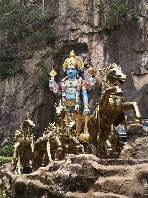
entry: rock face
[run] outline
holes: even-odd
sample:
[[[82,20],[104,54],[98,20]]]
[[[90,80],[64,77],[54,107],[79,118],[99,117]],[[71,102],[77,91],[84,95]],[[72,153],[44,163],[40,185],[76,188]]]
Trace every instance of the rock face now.
[[[2,82],[0,82],[0,140],[2,141],[9,131],[11,133],[20,127],[22,120],[28,111],[31,115],[38,129],[38,133],[42,133],[44,128],[48,126],[48,122],[53,121],[53,117],[54,109],[53,105],[56,100],[47,87],[42,86],[39,82],[35,65],[38,61],[43,59],[47,64],[50,71],[53,66],[58,73],[58,82],[62,77],[62,66],[64,59],[68,57],[69,52],[73,49],[77,55],[88,56],[85,59],[87,65],[92,65],[95,70],[95,76],[97,80],[96,89],[92,95],[90,101],[90,106],[91,108],[101,94],[100,87],[101,79],[99,75],[99,69],[106,66],[111,62],[118,62],[122,67],[123,72],[127,75],[127,82],[123,88],[124,93],[127,101],[133,101],[137,102],[143,118],[148,117],[148,96],[147,98],[148,88],[147,80],[148,78],[148,66],[147,35],[148,31],[147,26],[148,21],[147,16],[148,7],[147,0],[137,0],[139,1],[128,0],[129,5],[137,10],[139,17],[139,25],[137,29],[130,27],[123,29],[118,29],[118,34],[115,30],[109,35],[102,35],[100,27],[98,25],[99,16],[98,11],[98,5],[100,4],[100,0],[84,0],[86,1],[76,0],[63,1],[61,0],[44,0],[44,5],[55,11],[54,23],[56,27],[57,38],[55,47],[58,55],[55,61],[51,56],[45,56],[45,49],[40,46],[33,51],[29,52],[29,56],[24,57],[24,70],[23,74],[10,77]],[[29,49],[29,42],[28,45],[25,49]],[[130,112],[131,116],[134,113]]]
[[[36,198],[34,197],[43,198],[47,197],[54,198],[63,198],[61,197],[70,198],[105,198],[109,197],[116,198],[129,198],[148,197],[148,160],[139,160],[129,159],[125,160],[119,159],[99,159],[93,155],[87,154],[82,154],[77,156],[71,155],[67,155],[66,159],[62,161],[53,161],[46,167],[39,168],[37,171],[28,175],[16,175],[11,172],[12,165],[10,164],[3,165],[1,168],[1,176],[3,175],[2,181],[3,187],[6,193],[7,197],[12,198],[29,198]]]
[[[147,159],[148,155],[148,128],[140,125],[129,125],[126,132],[127,134],[127,142],[123,148],[121,152],[120,157],[122,159],[132,158],[135,159]]]
[[[42,132],[47,125],[49,121],[50,120],[54,121],[53,120],[52,116],[49,111],[49,108],[53,113],[54,111],[54,102],[55,100],[53,96],[47,89],[43,89],[42,85],[38,82],[37,76],[34,75],[33,71],[31,72],[29,67],[29,71],[28,72],[26,67],[26,74],[19,74],[8,79],[2,82],[1,83],[2,86],[0,87],[1,91],[1,95],[4,98],[0,98],[1,103],[0,124],[0,137],[2,138],[6,137],[8,132],[13,132],[20,127],[24,119],[26,112],[29,112],[35,123],[37,128],[40,135],[42,134]],[[34,60],[33,62],[35,61],[36,62],[38,60]],[[30,65],[27,66],[30,67]]]

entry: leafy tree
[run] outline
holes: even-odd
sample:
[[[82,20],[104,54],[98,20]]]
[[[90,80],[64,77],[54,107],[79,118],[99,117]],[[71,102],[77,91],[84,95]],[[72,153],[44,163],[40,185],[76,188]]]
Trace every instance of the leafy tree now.
[[[0,81],[4,79],[5,77],[9,75],[18,73],[22,72],[22,69],[17,62],[15,56],[11,51],[7,50],[3,50],[1,51],[0,52]]]
[[[129,27],[129,25],[133,26],[138,27],[138,19],[139,19],[137,11],[133,8],[128,5],[127,1],[126,0],[126,4],[124,0],[101,0],[99,5],[98,6],[99,18],[98,23],[101,30],[99,31],[102,33],[107,35],[111,35],[111,33],[113,33],[112,35],[114,35],[116,48],[116,63],[119,64],[119,41],[120,39],[119,34],[120,28],[124,28]]]
[[[22,68],[21,66],[23,61],[19,54],[18,53],[18,44],[21,43],[22,39],[30,37],[35,38],[36,41],[41,40],[41,43],[44,43],[44,45],[53,45],[55,41],[56,37],[55,27],[54,26],[52,22],[52,20],[54,13],[49,10],[44,10],[44,13],[42,7],[43,6],[37,5],[32,7],[28,6],[28,7],[24,5],[21,1],[9,0],[0,0],[0,49],[1,47],[0,54],[0,80],[4,80],[7,76],[18,73],[18,72],[22,72]],[[30,47],[32,46],[30,42]],[[32,40],[34,39],[29,39]],[[33,45],[34,47],[34,42]]]
[[[0,149],[0,156],[8,157],[12,157],[13,155],[14,146],[10,144],[11,145],[6,145]]]
[[[99,11],[99,24],[103,31],[111,31],[120,26],[125,26],[130,22],[132,22],[132,24],[137,24],[138,20],[138,15],[135,9],[132,8],[121,0],[102,0],[99,6],[98,5]]]
[[[45,60],[41,60],[37,63],[36,64],[35,66],[39,68],[38,73],[39,80],[43,83],[41,84],[48,85],[49,79],[48,69],[45,62],[43,61]]]

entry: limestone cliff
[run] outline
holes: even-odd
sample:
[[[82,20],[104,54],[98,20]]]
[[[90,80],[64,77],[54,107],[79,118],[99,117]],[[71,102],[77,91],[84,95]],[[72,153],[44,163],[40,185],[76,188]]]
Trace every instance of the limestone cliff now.
[[[98,5],[100,4],[100,0],[63,0],[44,0],[44,5],[55,11],[54,23],[56,27],[57,35],[55,46],[57,53],[56,59],[46,55],[43,47],[39,45],[33,51],[33,47],[30,55],[24,57],[24,65],[23,63],[24,73],[9,77],[0,83],[0,139],[4,139],[2,137],[6,136],[7,132],[12,132],[19,128],[27,111],[30,112],[40,134],[47,125],[49,121],[53,121],[54,103],[56,100],[48,88],[43,86],[39,81],[37,75],[37,69],[35,65],[39,60],[44,59],[49,67],[49,72],[53,66],[58,73],[58,80],[62,79],[62,63],[72,49],[74,50],[77,55],[81,55],[85,57],[86,64],[92,65],[95,70],[95,76],[97,80],[96,89],[92,95],[90,102],[90,106],[92,106],[100,95],[100,86],[101,80],[99,74],[99,69],[107,66],[108,63],[113,62],[117,62],[121,65],[123,72],[128,76],[127,81],[123,88],[124,94],[127,101],[136,101],[140,109],[143,118],[148,117],[148,95],[148,61],[147,57],[148,53],[147,46],[147,38],[148,30],[147,28],[148,18],[147,14],[148,10],[147,0],[137,0],[139,1],[128,0],[128,4],[137,10],[139,17],[139,21],[140,25],[135,30],[130,26],[124,29],[118,29],[118,35],[116,31],[114,31],[109,35],[102,35],[100,27],[98,25],[99,14],[98,13]],[[28,42],[25,53],[30,53]]]

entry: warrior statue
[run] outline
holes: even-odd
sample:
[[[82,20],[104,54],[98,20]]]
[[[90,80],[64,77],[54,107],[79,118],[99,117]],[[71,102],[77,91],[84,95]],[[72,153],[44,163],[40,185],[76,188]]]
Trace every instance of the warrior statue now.
[[[50,72],[51,80],[49,81],[49,85],[50,89],[54,94],[58,94],[61,96],[62,102],[62,106],[65,112],[64,121],[65,121],[65,125],[68,126],[72,120],[75,121],[76,125],[76,136],[83,141],[89,137],[88,133],[87,124],[89,117],[88,117],[90,110],[89,111],[88,100],[88,95],[94,86],[95,84],[95,80],[92,76],[92,70],[90,69],[88,70],[89,76],[89,78],[87,78],[87,81],[83,79],[82,74],[84,70],[84,63],[81,57],[75,55],[73,49],[70,53],[68,58],[64,61],[63,68],[65,76],[64,77],[59,84],[55,82],[54,77],[56,73],[54,69]],[[85,132],[80,135],[81,131],[81,124],[84,120],[84,131]],[[88,135],[83,135],[86,134]]]

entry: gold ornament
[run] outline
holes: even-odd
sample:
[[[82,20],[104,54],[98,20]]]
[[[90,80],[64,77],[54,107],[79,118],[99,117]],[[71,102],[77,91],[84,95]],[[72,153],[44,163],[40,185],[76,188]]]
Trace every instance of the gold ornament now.
[[[52,70],[49,74],[52,78],[53,77],[57,75],[56,71],[53,69]]]
[[[75,100],[67,100],[65,103],[66,106],[71,106],[69,107],[74,106],[75,106]]]
[[[86,104],[85,102],[84,107],[84,108],[88,108],[89,107],[87,102]]]
[[[87,70],[90,75],[92,75],[94,71],[92,67],[90,66]]]

